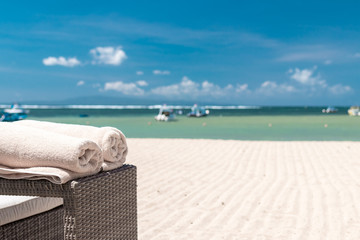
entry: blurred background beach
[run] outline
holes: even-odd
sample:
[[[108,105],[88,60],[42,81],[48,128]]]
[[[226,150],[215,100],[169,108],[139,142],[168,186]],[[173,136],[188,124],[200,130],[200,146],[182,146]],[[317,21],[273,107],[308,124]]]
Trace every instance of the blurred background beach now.
[[[347,140],[360,141],[360,118],[348,116],[348,107],[338,107],[336,113],[325,113],[321,111],[327,107],[262,107],[242,106],[205,106],[210,112],[209,116],[197,118],[190,118],[186,116],[190,111],[191,106],[172,106],[176,115],[175,121],[163,122],[156,121],[153,117],[158,114],[160,106],[156,105],[147,106],[143,105],[133,106],[110,105],[106,106],[102,105],[82,106],[77,105],[63,106],[24,105],[30,111],[28,119],[65,123],[83,124],[97,126],[111,126],[121,129],[129,138],[193,138],[216,139],[251,140],[269,140],[292,141],[296,140],[319,141],[342,141]]]

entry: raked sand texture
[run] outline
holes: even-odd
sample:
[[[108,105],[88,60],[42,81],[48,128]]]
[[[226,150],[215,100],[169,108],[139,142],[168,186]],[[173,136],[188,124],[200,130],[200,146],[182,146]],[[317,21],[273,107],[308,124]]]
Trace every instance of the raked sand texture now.
[[[360,142],[284,142],[174,139],[128,139],[129,148],[128,163],[135,164],[138,168],[138,216],[139,238],[143,240],[158,239],[252,239],[256,240],[271,239],[323,240],[360,239]]]

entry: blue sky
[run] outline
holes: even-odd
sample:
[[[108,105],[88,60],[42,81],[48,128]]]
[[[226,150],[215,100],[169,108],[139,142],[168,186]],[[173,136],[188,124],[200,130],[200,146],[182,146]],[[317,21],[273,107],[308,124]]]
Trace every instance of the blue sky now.
[[[55,101],[71,98],[93,96],[123,97],[146,101],[154,99],[164,102],[180,101],[207,102],[223,104],[256,105],[353,105],[360,104],[360,20],[358,13],[360,5],[357,1],[254,1],[250,2],[240,1],[88,1],[31,1],[18,1],[2,3],[0,10],[0,102]]]

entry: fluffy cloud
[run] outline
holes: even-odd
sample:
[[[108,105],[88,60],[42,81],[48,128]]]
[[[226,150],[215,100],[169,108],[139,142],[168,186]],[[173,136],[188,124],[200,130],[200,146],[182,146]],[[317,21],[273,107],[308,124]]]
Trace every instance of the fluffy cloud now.
[[[120,65],[127,57],[125,53],[122,49],[121,47],[113,48],[115,47],[97,47],[95,48],[90,50],[90,54],[92,55],[93,59],[92,63],[95,64],[101,64],[116,65]]]
[[[58,65],[68,67],[73,67],[81,64],[81,63],[76,57],[70,58],[65,59],[67,58],[61,56],[57,58],[55,57],[51,57],[45,58],[43,60],[43,64],[47,66],[51,66]]]
[[[179,84],[175,84],[171,85],[158,87],[151,90],[152,93],[165,96],[179,96],[185,94],[189,94],[193,95],[194,94],[198,94],[198,90],[199,84],[195,83],[185,76]]]
[[[238,93],[247,92],[251,91],[249,90],[248,89],[248,84],[241,84],[243,85],[237,84],[235,91]],[[228,85],[228,87],[233,87],[230,85]]]
[[[148,86],[148,83],[144,80],[140,80],[136,82],[138,84],[136,85],[143,86]]]
[[[299,68],[291,69],[288,72],[292,74],[290,77],[292,79],[303,85],[312,86],[313,86],[312,89],[316,89],[313,87],[316,87],[327,88],[327,84],[325,80],[321,79],[321,77],[319,74],[315,76],[314,74],[317,69],[317,66],[315,66],[311,69],[306,69],[300,70]]]
[[[234,85],[229,84],[223,88],[218,85],[215,84],[207,81],[203,81],[205,82],[202,82],[201,87],[199,90],[200,94],[203,95],[216,97],[220,97],[225,96],[229,94],[233,94],[243,92],[241,89],[242,88],[246,85],[245,87],[245,91],[247,88],[247,84],[242,85],[237,85],[236,89],[232,86]]]
[[[253,90],[249,89],[248,84],[229,84],[223,87],[213,82],[208,81],[196,82],[185,76],[177,83],[153,88],[146,92],[141,88],[148,86],[148,82],[142,80],[132,83],[125,83],[121,81],[106,83],[102,91],[114,90],[129,95],[135,95],[162,96],[171,99],[197,100],[206,98],[221,99],[239,99],[244,96],[249,97],[254,97],[267,96],[271,97],[278,96],[289,96],[295,94],[299,96],[320,96],[325,94],[340,95],[353,92],[353,90],[350,86],[339,84],[329,85],[317,72],[317,66],[307,69],[293,68],[288,71],[289,80],[281,83],[274,81],[265,81],[259,86]]]
[[[210,93],[215,90],[215,91],[219,91],[221,88],[218,86],[210,82],[206,81],[205,81],[201,83],[202,90],[203,92]]]
[[[301,70],[300,71],[297,67],[295,70],[295,71],[291,77],[293,79],[303,84],[310,84],[312,85],[314,81],[313,80],[311,77],[313,73],[313,71],[307,69]],[[292,72],[292,69],[291,71],[288,72]]]
[[[143,71],[137,71],[136,74],[139,75],[143,75],[144,74]]]
[[[170,71],[166,70],[154,70],[153,73],[155,75],[170,75]]]
[[[105,83],[104,90],[105,91],[112,90],[120,92],[126,95],[133,95],[137,96],[142,95],[144,94],[144,90],[138,87],[137,86],[135,83],[125,83],[121,81],[116,81],[118,82],[109,82]]]
[[[77,84],[77,86],[81,86],[85,84],[85,82],[83,81],[79,81]]]
[[[334,95],[339,95],[347,93],[352,92],[352,88],[350,86],[339,84],[332,85],[330,86],[318,73],[315,77],[315,72],[317,69],[316,65],[311,69],[306,69],[300,70],[299,68],[291,69],[287,72],[291,74],[290,78],[298,82],[303,87],[302,91],[307,92],[315,92],[324,91]]]
[[[276,82],[270,81],[266,81],[261,84],[260,88],[258,88],[256,92],[261,93],[259,94],[269,95],[269,96],[277,94],[289,93],[296,92],[296,88],[292,86],[285,83],[283,84],[277,84]]]
[[[171,85],[158,87],[151,90],[151,93],[158,95],[162,95],[168,97],[175,97],[179,98],[179,97],[196,99],[196,98],[201,96],[222,97],[229,97],[237,92],[231,84],[230,84],[223,88],[215,84],[208,81],[204,81],[200,84],[193,81],[186,76],[184,76],[180,83]],[[242,89],[242,91],[247,90],[247,84],[243,85],[238,85],[236,89]]]

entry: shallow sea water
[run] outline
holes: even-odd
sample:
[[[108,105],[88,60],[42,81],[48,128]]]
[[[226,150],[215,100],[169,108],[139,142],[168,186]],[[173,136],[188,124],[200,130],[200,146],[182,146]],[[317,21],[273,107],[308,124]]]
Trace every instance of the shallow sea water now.
[[[99,115],[83,117],[69,115],[63,116],[32,116],[30,115],[28,119],[65,123],[83,124],[101,127],[102,126],[112,126],[122,130],[127,137],[134,138],[194,138],[217,139],[256,140],[269,140],[292,141],[296,140],[337,141],[360,141],[360,117],[351,117],[345,114],[331,115],[280,115],[232,116],[212,115],[202,118],[189,118],[183,115],[177,117],[177,121],[169,122],[157,122],[154,118],[154,114],[127,114],[125,115],[103,116]]]

